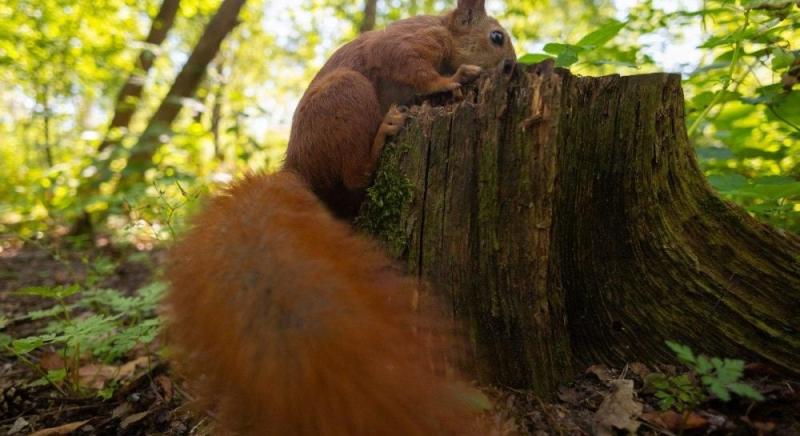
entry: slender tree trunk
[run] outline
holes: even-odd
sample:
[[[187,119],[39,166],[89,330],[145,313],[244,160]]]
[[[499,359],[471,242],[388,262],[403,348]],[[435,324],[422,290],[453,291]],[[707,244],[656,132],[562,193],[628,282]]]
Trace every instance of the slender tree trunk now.
[[[121,175],[117,190],[123,190],[142,181],[144,172],[152,163],[153,155],[160,145],[162,136],[169,134],[171,125],[181,109],[183,99],[191,97],[205,74],[205,70],[218,51],[224,39],[236,25],[238,15],[247,0],[224,0],[206,27],[189,58],[177,76],[172,86],[152,117],[130,154],[127,165]],[[111,181],[114,174],[106,164],[98,166],[96,173],[83,183],[78,192],[84,198],[98,191],[102,183]],[[87,212],[73,225],[72,234],[83,234],[91,232],[91,220]],[[119,154],[115,148],[105,162]]]
[[[222,162],[226,156],[222,147],[221,138],[220,125],[222,117],[222,100],[224,95],[225,87],[227,83],[227,79],[225,76],[224,60],[220,59],[216,65],[216,73],[218,80],[216,88],[213,95],[213,103],[210,118],[210,128],[213,138],[214,149],[215,157]]]
[[[146,76],[153,64],[155,57],[152,47],[157,47],[161,45],[173,25],[179,8],[180,0],[163,0],[159,11],[153,19],[150,30],[144,41],[146,46],[140,52],[135,70],[131,72],[125,83],[118,94],[114,108],[114,114],[103,139],[98,148],[98,155],[94,160],[93,164],[95,171],[91,176],[83,181],[79,187],[76,197],[79,201],[84,201],[99,189],[101,182],[110,179],[111,171],[109,167],[111,154],[104,152],[116,146],[129,126],[142,94]],[[71,235],[91,234],[93,230],[90,213],[84,209],[72,225]]]
[[[42,96],[43,122],[43,128],[44,140],[43,145],[45,153],[46,163],[49,168],[53,167],[54,161],[51,142],[50,141],[50,131],[51,111],[49,97],[49,88],[45,84]]]
[[[457,105],[417,108],[412,121],[386,149],[370,195],[383,201],[364,205],[360,225],[383,238],[411,271],[429,280],[464,325],[478,376],[488,382],[533,389],[550,395],[558,383],[588,364],[666,361],[673,359],[663,342],[670,339],[685,343],[704,353],[765,361],[786,373],[800,373],[800,238],[760,223],[737,206],[720,199],[705,180],[686,134],[680,76],[659,74],[625,77],[576,77],[547,63],[517,71],[512,79],[494,75]]]
[[[130,75],[117,96],[114,115],[110,123],[105,137],[98,148],[98,152],[102,152],[108,147],[117,143],[122,135],[120,131],[128,128],[133,115],[136,109],[143,90],[145,79],[156,57],[152,47],[158,47],[165,39],[174,22],[181,0],[163,0],[159,11],[152,21],[151,28],[144,42],[146,46],[142,50],[138,58],[137,67]]]
[[[372,30],[375,28],[376,20],[377,4],[377,0],[365,0],[363,19],[359,31],[360,33],[364,33]]]
[[[132,150],[126,166],[122,173],[121,186],[126,187],[142,181],[144,171],[152,165],[152,157],[162,143],[162,137],[170,134],[170,126],[177,116],[182,106],[182,100],[192,96],[205,73],[206,68],[216,55],[224,39],[233,29],[238,22],[238,15],[247,0],[224,0],[215,15],[208,24],[189,58],[177,76],[171,88],[152,117],[137,143]]]

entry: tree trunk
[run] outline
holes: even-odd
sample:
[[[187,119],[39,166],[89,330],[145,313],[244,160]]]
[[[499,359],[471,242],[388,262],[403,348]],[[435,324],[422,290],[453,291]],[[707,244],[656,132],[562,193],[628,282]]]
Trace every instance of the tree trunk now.
[[[373,30],[375,27],[376,22],[377,4],[377,0],[365,0],[364,14],[360,28],[358,33],[364,33]]]
[[[45,151],[45,157],[48,170],[54,166],[54,161],[52,147],[50,140],[50,123],[52,114],[50,104],[49,91],[49,87],[45,84],[41,99],[43,118],[43,132],[44,138],[43,147]]]
[[[132,150],[126,166],[122,173],[121,185],[125,187],[130,186],[142,181],[144,172],[152,163],[152,157],[162,143],[161,136],[170,134],[170,127],[182,107],[182,100],[192,96],[205,73],[206,69],[218,52],[222,42],[238,22],[238,15],[247,0],[224,0],[218,10],[205,29],[197,44],[182,69],[177,76],[171,88],[150,120],[139,140]]]
[[[800,238],[758,222],[739,207],[718,198],[704,178],[686,134],[680,76],[659,74],[624,77],[575,77],[546,63],[515,72],[512,78],[496,75],[486,79],[460,103],[444,107],[423,106],[384,153],[373,189],[359,219],[362,227],[382,237],[412,272],[430,281],[462,322],[480,380],[551,394],[559,381],[590,364],[665,361],[673,359],[663,341],[673,339],[708,354],[766,361],[787,373],[800,374]]]
[[[225,88],[229,80],[226,76],[224,59],[219,59],[216,64],[216,69],[217,81],[216,88],[213,94],[213,102],[210,117],[210,129],[213,137],[214,151],[215,158],[222,162],[225,160],[225,153],[222,146],[222,141],[220,129],[220,125],[222,118],[222,103],[225,93]]]
[[[152,49],[161,45],[172,26],[180,4],[180,0],[163,0],[159,11],[152,21],[151,28],[144,42],[146,46],[140,53],[138,58],[137,69],[131,73],[117,96],[114,114],[104,138],[98,148],[98,152],[102,152],[108,147],[118,142],[121,135],[120,130],[128,128],[143,90],[144,81],[155,58],[155,54]]]
[[[101,182],[111,178],[111,170],[107,167],[110,163],[110,155],[102,156],[103,152],[113,145],[117,145],[122,137],[123,131],[128,129],[142,93],[145,79],[156,57],[151,47],[159,47],[172,27],[179,7],[180,0],[164,0],[157,15],[153,19],[150,30],[144,42],[146,46],[139,54],[137,67],[129,76],[118,94],[114,108],[114,114],[102,142],[98,147],[98,155],[94,161],[95,172],[80,185],[76,197],[80,200],[86,200],[92,193],[97,191]],[[71,234],[76,235],[90,234],[93,230],[90,213],[84,210],[72,225]]]

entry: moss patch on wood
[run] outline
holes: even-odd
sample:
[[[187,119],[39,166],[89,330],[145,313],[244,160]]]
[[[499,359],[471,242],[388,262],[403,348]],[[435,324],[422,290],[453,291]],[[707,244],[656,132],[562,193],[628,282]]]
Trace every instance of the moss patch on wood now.
[[[382,155],[380,169],[376,175],[374,183],[367,191],[367,198],[362,207],[355,224],[359,229],[376,237],[388,246],[389,250],[394,253],[401,253],[406,243],[406,236],[401,224],[402,214],[412,199],[414,186],[410,179],[403,174],[400,167],[400,156],[408,151],[407,145],[392,142],[385,147]]]

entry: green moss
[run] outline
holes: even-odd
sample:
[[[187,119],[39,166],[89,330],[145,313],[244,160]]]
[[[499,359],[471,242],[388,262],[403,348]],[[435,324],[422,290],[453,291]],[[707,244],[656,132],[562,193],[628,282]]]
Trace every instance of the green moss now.
[[[405,233],[402,227],[402,220],[403,212],[412,199],[414,185],[403,173],[400,168],[400,156],[407,151],[407,147],[397,143],[393,143],[384,149],[380,165],[373,185],[367,191],[367,198],[356,221],[357,227],[369,233],[385,243],[392,252],[396,254],[401,253],[406,243]]]

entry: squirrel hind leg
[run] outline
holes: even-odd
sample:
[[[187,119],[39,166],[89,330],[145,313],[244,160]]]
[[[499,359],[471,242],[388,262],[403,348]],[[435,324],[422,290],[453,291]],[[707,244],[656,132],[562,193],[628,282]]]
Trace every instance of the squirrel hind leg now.
[[[379,127],[374,140],[371,153],[372,159],[376,164],[382,150],[388,138],[397,134],[405,124],[409,114],[409,110],[406,106],[398,105],[392,105],[384,117],[383,121]]]
[[[303,96],[296,112],[292,132],[298,136],[290,140],[287,163],[303,175],[325,174],[333,170],[338,175],[347,189],[356,190],[366,188],[375,165],[372,154],[373,140],[383,119],[379,101],[373,84],[365,76],[351,69],[339,68],[320,78]],[[317,189],[314,180],[308,180]],[[331,164],[337,164],[338,168],[331,168]]]

